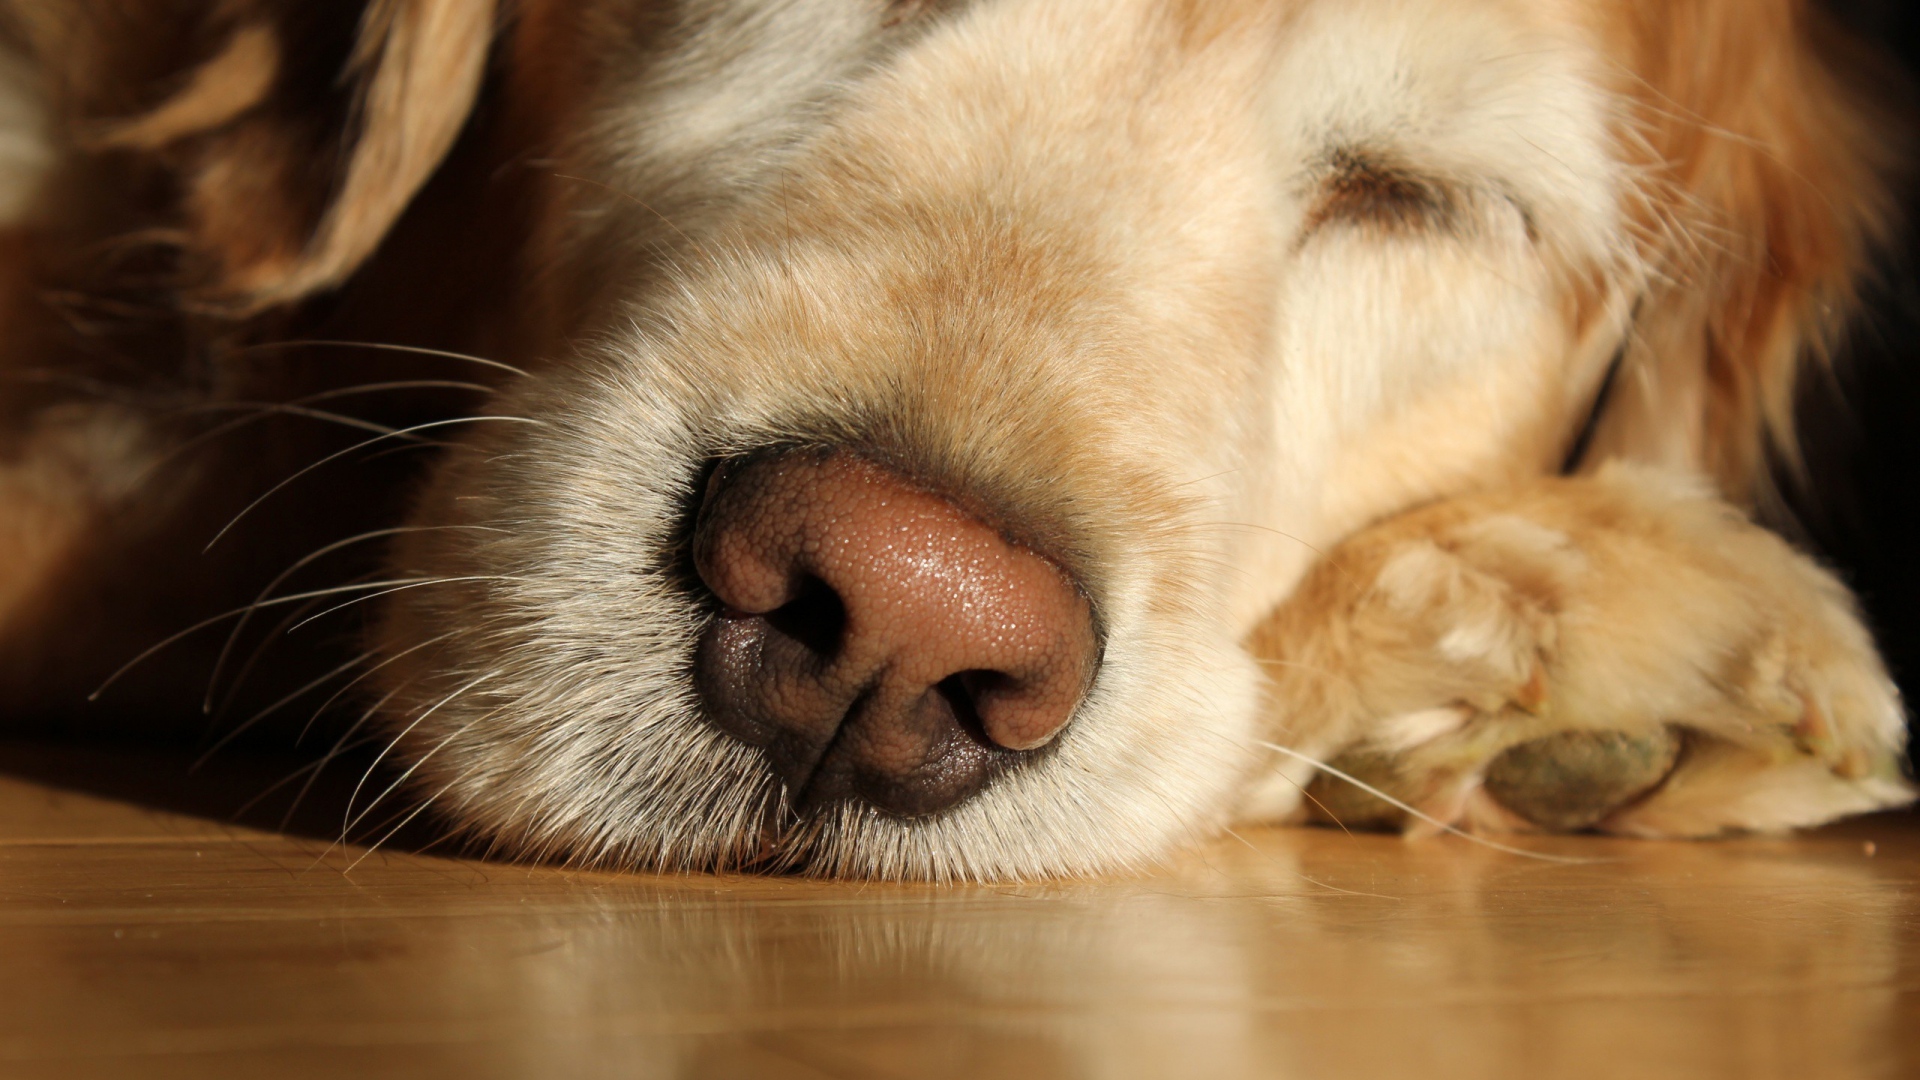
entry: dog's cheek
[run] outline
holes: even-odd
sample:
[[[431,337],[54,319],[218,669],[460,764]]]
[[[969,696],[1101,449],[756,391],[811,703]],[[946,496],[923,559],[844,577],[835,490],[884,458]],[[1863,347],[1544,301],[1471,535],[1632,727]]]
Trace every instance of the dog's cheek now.
[[[50,138],[50,123],[45,102],[33,85],[32,74],[25,63],[0,51],[0,130],[7,134],[0,146],[0,228],[22,223],[33,210],[42,193],[42,185],[55,166],[56,153]]]
[[[133,494],[156,460],[146,423],[131,411],[111,406],[56,405],[40,414],[0,465],[0,638],[9,641],[8,656],[32,655],[47,623],[60,617],[58,582],[82,568],[110,512]]]

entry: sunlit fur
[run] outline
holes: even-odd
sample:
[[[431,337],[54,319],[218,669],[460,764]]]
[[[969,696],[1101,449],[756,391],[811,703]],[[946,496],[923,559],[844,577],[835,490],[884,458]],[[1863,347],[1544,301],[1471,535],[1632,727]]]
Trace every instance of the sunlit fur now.
[[[1752,525],[1700,483],[1668,471],[1611,463],[1589,479],[1548,479],[1433,504],[1363,531],[1337,548],[1249,642],[1258,655],[1287,658],[1270,676],[1273,737],[1308,753],[1371,752],[1397,760],[1386,784],[1433,820],[1407,822],[1418,833],[1445,822],[1494,831],[1538,829],[1502,808],[1483,786],[1488,765],[1507,747],[1564,731],[1609,731],[1643,737],[1678,723],[1689,741],[1676,767],[1653,793],[1605,817],[1598,828],[1631,836],[1699,836],[1783,829],[1902,803],[1912,796],[1899,764],[1906,724],[1899,698],[1843,586],[1777,537]],[[1269,812],[1287,813],[1300,799],[1297,787],[1268,780]]]
[[[602,269],[554,304],[602,332],[584,358],[520,390],[510,408],[547,424],[489,432],[441,476],[420,520],[501,528],[420,535],[400,555],[401,573],[464,579],[397,604],[389,649],[456,627],[463,631],[394,665],[405,754],[447,816],[519,850],[651,865],[790,865],[845,875],[988,877],[1074,872],[1140,861],[1239,812],[1287,813],[1256,774],[1258,661],[1241,643],[1320,552],[1361,524],[1440,496],[1521,481],[1557,465],[1612,356],[1630,339],[1628,385],[1652,362],[1632,332],[1729,287],[1729,267],[1694,250],[1739,246],[1744,208],[1687,197],[1688,172],[1648,157],[1653,118],[1620,50],[1622,8],[1372,2],[1361,4],[975,4],[909,42],[876,45],[863,14],[838,3],[772,5],[750,18],[721,4],[666,56],[601,90],[566,169],[600,181],[564,196],[578,226],[555,237],[557,257]],[[705,461],[793,440],[869,446],[931,481],[1002,506],[1082,575],[1104,619],[1106,660],[1094,692],[1053,755],[935,820],[904,822],[859,810],[808,823],[792,818],[758,758],[705,725],[686,674],[704,612],[674,560],[689,498]],[[1445,186],[1449,220],[1413,227],[1315,214],[1337,151],[1359,152]],[[1798,824],[1900,797],[1898,785],[1838,803],[1796,801],[1759,825]],[[1883,761],[1899,738],[1883,696],[1864,746]],[[1309,715],[1283,717],[1288,736],[1330,753]],[[1702,435],[1686,465],[1717,467]],[[1827,195],[1782,190],[1764,198],[1819,201]]]
[[[517,5],[496,51],[493,101],[542,156],[525,257],[530,283],[510,310],[486,313],[501,358],[528,367],[436,470],[391,560],[395,592],[378,633],[373,716],[409,789],[456,829],[512,854],[629,866],[794,868],[837,875],[949,879],[1062,875],[1136,865],[1236,819],[1290,819],[1309,773],[1262,748],[1274,738],[1321,757],[1386,739],[1434,782],[1436,812],[1477,829],[1513,826],[1474,799],[1473,777],[1518,732],[1696,723],[1704,736],[1786,715],[1785,757],[1713,768],[1715,750],[1695,755],[1693,779],[1609,825],[1648,836],[1791,827],[1905,800],[1898,704],[1842,588],[1740,516],[1760,496],[1767,439],[1785,444],[1795,369],[1837,331],[1870,247],[1887,226],[1878,122],[1832,68],[1841,48],[1796,0],[993,0],[906,6],[861,0],[598,0]],[[799,818],[760,756],[704,721],[689,676],[694,643],[711,613],[684,560],[688,522],[704,472],[715,460],[795,442],[857,446],[931,486],[985,505],[1078,576],[1104,635],[1098,680],[1056,747],[948,812],[908,821],[852,806]],[[1560,620],[1557,647],[1609,669],[1694,686],[1700,656],[1773,656],[1756,625],[1787,611],[1802,627],[1767,686],[1687,698],[1688,716],[1594,707],[1521,722],[1497,701],[1455,726],[1405,721],[1456,705],[1457,681],[1503,634],[1443,560],[1418,563],[1432,514],[1536,521],[1578,563],[1608,568],[1567,595],[1611,597],[1638,557],[1671,563],[1673,585],[1618,620]],[[1388,715],[1327,704],[1366,699],[1379,658],[1354,637],[1355,606],[1380,589],[1432,594],[1444,649],[1417,654]],[[360,249],[330,241],[329,221],[381,221],[351,187],[307,221],[321,239],[265,259],[208,295],[243,307],[333,284]],[[468,105],[458,90],[370,103],[363,147],[410,127],[444,133]],[[379,54],[441,74],[471,71],[477,40],[444,35]],[[1554,481],[1614,370],[1584,470],[1622,460],[1653,467]],[[1347,596],[1323,583],[1358,551],[1384,552],[1381,575]],[[1827,742],[1793,741],[1810,692],[1833,714]],[[1729,544],[1761,553],[1733,564],[1712,556]],[[1650,625],[1675,643],[1648,656]],[[424,20],[435,4],[388,5]]]

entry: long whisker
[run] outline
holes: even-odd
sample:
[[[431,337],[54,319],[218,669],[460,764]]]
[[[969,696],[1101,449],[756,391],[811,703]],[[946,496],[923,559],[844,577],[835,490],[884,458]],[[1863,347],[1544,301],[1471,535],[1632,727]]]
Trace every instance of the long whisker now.
[[[191,765],[188,772],[196,771],[222,749],[259,722],[285,706],[370,660],[377,654],[370,651],[359,655],[260,710],[216,741]]]
[[[1543,861],[1566,864],[1583,865],[1606,861],[1599,859],[1557,856],[1502,844],[1456,828],[1329,764],[1281,745],[1264,741],[1256,741],[1255,745],[1286,755],[1316,768],[1348,783],[1399,809],[1448,833],[1477,844],[1507,853]]]
[[[441,708],[500,673],[496,670],[481,676],[463,685],[423,712],[390,740],[388,744],[368,767],[349,798],[343,818],[341,842],[346,843],[352,827],[360,819],[353,815],[353,807],[366,782],[384,759],[417,727]],[[412,774],[412,767],[402,776]],[[413,768],[419,767],[417,760]]]
[[[201,433],[174,448],[162,461],[169,460],[198,445],[275,414],[288,414],[313,418],[379,432],[389,432],[395,430],[389,426],[334,412],[309,408],[313,405],[342,398],[389,392],[423,389],[453,389],[488,394],[495,393],[494,388],[478,383],[453,380],[405,380],[340,387],[284,402],[221,401],[204,403],[184,410],[189,413],[247,410],[249,414]]]
[[[392,426],[328,410],[311,408],[296,402],[238,401],[204,402],[184,411],[191,413],[246,412],[246,416],[219,426],[201,434],[211,437],[226,433],[238,427],[275,415],[314,419],[355,429],[390,435],[397,431]],[[194,444],[199,437],[187,443]]]
[[[228,690],[212,717],[215,724],[223,720],[227,711],[238,698],[254,670],[288,627],[320,605],[326,598],[313,598],[291,609],[277,621],[273,628],[264,634],[235,673]],[[341,584],[360,584],[376,575],[370,572],[350,579]]]
[[[485,526],[435,526],[396,527],[369,531],[328,544],[300,559],[276,576],[259,594],[240,619],[217,658],[209,680],[206,696],[203,702],[203,714],[210,714],[218,680],[239,638],[248,624],[255,609],[291,576],[319,559],[350,546],[369,541],[417,531],[440,529],[470,528],[481,529]]]
[[[319,707],[302,728],[294,743],[296,747],[300,745],[322,715],[337,701],[361,682],[396,662],[415,652],[454,637],[462,631],[455,630],[439,635],[405,649],[374,664],[338,689]],[[383,697],[381,704],[386,703]]]
[[[331,348],[370,349],[458,360],[499,370],[525,378],[530,374],[524,369],[499,361],[457,352],[416,346],[359,341],[319,339],[302,339],[285,341],[260,343],[235,350],[240,353],[310,347]]]
[[[448,783],[409,812],[396,824],[355,859],[342,871],[343,875],[352,873],[359,865],[431,806],[439,798],[451,790],[458,780]]]
[[[343,831],[343,835],[347,834],[390,795],[404,784],[417,770],[442,749],[477,725],[505,710],[503,706],[460,726],[419,757],[362,810]]]
[[[248,414],[222,423],[184,440],[147,465],[136,483],[141,483],[171,462],[198,447],[273,415],[290,414],[335,422],[376,431],[390,431],[394,429],[342,414],[304,408],[318,403],[361,394],[417,389],[446,388],[492,393],[493,389],[482,384],[448,380],[411,380],[359,385],[334,389],[309,395],[284,403],[258,402],[207,403],[188,411],[216,411],[232,408],[250,409]]]
[[[376,733],[349,745],[349,740],[390,701],[401,692],[403,687],[396,687],[367,708],[341,735],[316,765],[313,772],[302,786],[284,815],[280,827],[284,830],[308,794],[324,768],[344,753],[380,740],[381,736]]]
[[[352,606],[404,591],[429,586],[480,581],[515,580],[499,575],[476,575],[471,576],[435,578],[411,582],[341,603],[301,620],[290,627],[286,633],[290,634],[313,622]]]
[[[459,380],[435,379],[415,379],[359,384],[322,391],[296,399],[291,403],[306,405],[352,396],[422,389],[453,389],[488,395],[498,393],[497,388],[481,383]]]
[[[513,416],[484,415],[471,417],[463,417],[424,423],[369,439],[329,455],[305,467],[278,483],[246,506],[217,533],[203,549],[203,554],[209,551],[243,519],[264,502],[295,481],[332,462],[385,440],[427,430],[461,424],[494,421],[523,423],[536,426],[545,426],[544,422],[530,418]]]
[[[429,441],[416,443],[405,443],[370,453],[360,460],[364,464],[370,464],[403,454],[428,449],[449,453],[466,448],[457,442]]]
[[[254,609],[293,603],[364,588],[383,588],[401,583],[396,581],[361,583],[286,595],[256,604],[230,610],[202,620],[166,638],[145,650],[118,669],[88,695],[87,701],[95,701],[129,671],[162,650],[199,631]]]

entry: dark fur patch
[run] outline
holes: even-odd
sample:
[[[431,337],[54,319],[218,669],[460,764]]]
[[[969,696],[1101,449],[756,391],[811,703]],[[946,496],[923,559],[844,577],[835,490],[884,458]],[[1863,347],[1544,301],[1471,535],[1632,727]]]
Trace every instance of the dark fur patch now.
[[[1306,222],[1308,231],[1336,222],[1367,226],[1398,233],[1443,230],[1452,226],[1457,216],[1457,199],[1443,182],[1418,174],[1370,153],[1343,147],[1327,155],[1327,172],[1320,199]]]

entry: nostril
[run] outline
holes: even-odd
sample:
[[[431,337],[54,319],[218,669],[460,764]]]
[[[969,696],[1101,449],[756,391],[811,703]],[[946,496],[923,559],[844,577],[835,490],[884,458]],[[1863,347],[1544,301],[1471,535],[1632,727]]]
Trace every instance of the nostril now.
[[[799,643],[821,660],[830,660],[840,651],[847,623],[846,607],[839,594],[823,580],[814,575],[805,575],[793,600],[764,616],[771,629]]]
[[[984,748],[998,746],[986,730],[979,713],[980,687],[989,680],[1006,678],[1001,673],[986,671],[969,671],[953,675],[936,684],[935,690],[948,704],[955,720],[973,741]]]
[[[1012,692],[1019,683],[1013,676],[995,670],[971,670],[957,674],[953,679],[976,707],[981,698]]]
[[[1059,691],[1043,679],[1039,685],[999,670],[976,669],[955,674],[940,682],[936,689],[949,703],[963,728],[982,745],[1017,753],[1037,750],[1051,742],[1061,729],[1059,704],[1045,700]],[[1065,711],[1077,704],[1080,688],[1075,687]]]
[[[1019,692],[1020,681],[1001,671],[977,669],[959,673],[942,683],[940,689],[954,704],[956,715],[963,717],[964,723],[984,744],[1017,751],[1034,749],[1038,746],[1012,745],[1004,725],[989,725],[986,715],[994,711],[994,704]]]

